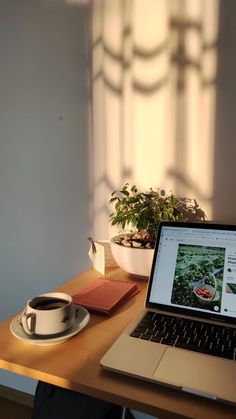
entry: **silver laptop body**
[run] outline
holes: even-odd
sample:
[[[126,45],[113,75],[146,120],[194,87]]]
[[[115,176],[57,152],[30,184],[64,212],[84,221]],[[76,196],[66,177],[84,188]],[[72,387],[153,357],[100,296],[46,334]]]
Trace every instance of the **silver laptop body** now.
[[[223,225],[210,223],[162,222],[159,227],[151,273],[148,285],[145,308],[131,324],[127,327],[100,361],[102,367],[109,370],[165,385],[190,393],[235,404],[236,400],[236,243],[236,226]]]

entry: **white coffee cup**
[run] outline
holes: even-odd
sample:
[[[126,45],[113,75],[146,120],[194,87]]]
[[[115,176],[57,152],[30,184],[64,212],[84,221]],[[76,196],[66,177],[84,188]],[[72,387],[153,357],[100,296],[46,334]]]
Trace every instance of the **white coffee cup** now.
[[[39,295],[29,300],[19,320],[25,332],[29,335],[52,335],[64,332],[74,325],[75,317],[75,308],[70,295],[64,293],[54,292]]]

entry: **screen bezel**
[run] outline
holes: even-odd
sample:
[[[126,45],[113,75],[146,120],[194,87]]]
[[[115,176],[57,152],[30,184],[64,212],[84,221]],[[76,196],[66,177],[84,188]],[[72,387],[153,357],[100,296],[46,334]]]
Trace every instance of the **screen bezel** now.
[[[232,231],[236,231],[236,225],[223,224],[211,222],[194,222],[166,221],[162,221],[159,225],[155,246],[153,259],[149,281],[145,304],[146,308],[157,309],[178,314],[182,314],[191,316],[200,318],[199,317],[210,320],[214,320],[227,323],[236,324],[236,318],[231,316],[227,316],[220,314],[192,310],[191,308],[185,308],[155,303],[149,301],[153,282],[157,256],[161,234],[162,228],[166,226],[180,227],[184,227],[204,229],[211,229]]]

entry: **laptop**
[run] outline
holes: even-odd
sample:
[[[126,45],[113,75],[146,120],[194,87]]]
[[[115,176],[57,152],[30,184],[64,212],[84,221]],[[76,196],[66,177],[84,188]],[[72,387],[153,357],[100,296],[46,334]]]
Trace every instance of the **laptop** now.
[[[161,222],[158,231],[153,260],[144,309],[123,332],[100,361],[101,366],[105,369],[168,386],[184,392],[190,393],[213,399],[235,404],[236,398],[236,226],[211,223]]]

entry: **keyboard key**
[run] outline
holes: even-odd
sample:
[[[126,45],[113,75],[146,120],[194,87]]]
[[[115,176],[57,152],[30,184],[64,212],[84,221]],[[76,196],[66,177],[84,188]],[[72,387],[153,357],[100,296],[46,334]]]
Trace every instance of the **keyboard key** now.
[[[130,335],[132,337],[134,337],[139,338],[141,334],[141,333],[136,331],[135,329]]]
[[[152,336],[150,340],[157,343],[161,342],[162,337],[160,336]]]
[[[221,351],[217,352],[217,351],[212,352],[212,356],[213,355],[229,359],[234,359],[234,351],[230,350],[224,350],[223,352]]]
[[[185,336],[179,336],[177,341],[180,343],[180,342],[184,344],[187,344],[189,340],[189,338]]]
[[[146,327],[145,327],[140,326],[136,327],[135,331],[145,333],[147,329]]]
[[[165,338],[163,338],[162,341],[162,343],[168,345],[173,346],[175,342],[176,339],[169,337]]]
[[[151,336],[150,334],[142,334],[140,337],[141,339],[146,340],[150,340]]]

